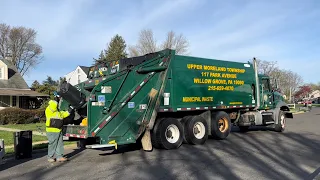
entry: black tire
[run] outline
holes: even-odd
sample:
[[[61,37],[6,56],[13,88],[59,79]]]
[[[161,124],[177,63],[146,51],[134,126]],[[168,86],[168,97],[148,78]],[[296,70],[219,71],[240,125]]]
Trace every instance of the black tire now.
[[[193,116],[186,116],[184,117],[183,117],[181,121],[180,121],[184,129],[183,142],[183,143],[188,144],[188,143],[186,139],[185,132],[186,131],[185,128],[185,124],[188,120],[193,118]]]
[[[86,145],[88,145],[88,140],[86,139],[79,139],[81,140],[77,141],[77,147],[80,149],[86,149]]]
[[[194,116],[192,117],[187,119],[183,125],[184,125],[184,134],[186,142],[193,145],[202,144],[204,144],[208,138],[208,125],[205,119],[200,116]]]
[[[80,149],[86,149],[86,146],[89,145],[97,144],[96,140],[98,139],[94,138],[90,138],[90,137],[86,139],[79,139],[77,142],[77,147]]]
[[[240,132],[248,132],[249,130],[249,126],[239,126]]]
[[[216,139],[221,140],[226,138],[229,134],[231,130],[231,121],[229,115],[225,112],[223,111],[213,112],[211,119],[211,133],[214,139]],[[221,126],[222,122],[224,124]]]
[[[161,147],[161,145],[157,142],[156,137],[156,133],[158,129],[159,123],[164,119],[157,119],[151,132],[151,138],[152,146],[157,149],[160,149]]]
[[[173,118],[166,118],[161,121],[160,121],[158,126],[155,132],[155,135],[157,143],[161,146],[161,148],[169,150],[172,149],[176,149],[180,147],[183,141],[183,129],[182,125],[177,119]]]
[[[277,124],[275,124],[275,126],[274,130],[277,132],[283,132],[285,130],[286,120],[285,113],[283,111],[279,111],[278,120]]]

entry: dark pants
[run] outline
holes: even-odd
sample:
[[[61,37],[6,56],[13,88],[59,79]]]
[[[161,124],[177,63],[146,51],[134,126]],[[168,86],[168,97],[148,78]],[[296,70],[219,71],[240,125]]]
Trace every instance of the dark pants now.
[[[64,150],[63,143],[63,136],[62,132],[55,133],[51,132],[46,132],[49,143],[48,144],[48,158],[54,158],[54,156],[58,159],[63,157]]]

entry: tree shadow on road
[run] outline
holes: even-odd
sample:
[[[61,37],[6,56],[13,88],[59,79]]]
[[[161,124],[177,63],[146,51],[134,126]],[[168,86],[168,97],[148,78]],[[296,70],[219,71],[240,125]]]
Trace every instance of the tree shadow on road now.
[[[4,164],[0,165],[0,172],[13,167],[17,166],[21,166],[21,167],[28,163],[30,161],[36,161],[47,156],[47,149],[41,149],[43,150],[38,150],[34,153],[33,153],[31,158],[19,159],[15,159],[14,156],[10,156],[6,161]],[[79,153],[83,151],[85,149],[81,149],[75,148],[73,151],[67,154],[65,154],[65,157],[68,158],[76,157]],[[47,159],[45,158],[45,163],[47,163]]]
[[[74,179],[138,179],[197,179],[205,180],[214,179],[241,179],[251,177],[250,179],[313,179],[312,175],[317,175],[320,159],[320,140],[310,137],[305,134],[300,134],[292,132],[279,133],[268,131],[264,128],[255,128],[246,133],[241,133],[235,128],[226,140],[218,140],[208,139],[205,145],[191,145],[183,144],[179,149],[173,150],[160,150],[156,149],[151,152],[144,152],[141,148],[140,144],[124,147],[122,147],[113,153],[110,152],[90,155],[90,152],[73,156],[71,161],[51,167],[47,167],[41,166],[25,174],[19,173],[10,177],[10,179],[16,179],[20,178],[29,179],[62,179],[66,177],[71,177]],[[313,171],[305,167],[316,167]],[[255,174],[259,176],[250,176],[250,174]]]
[[[14,157],[15,156],[9,156],[5,158],[4,162],[5,163],[0,165],[0,172],[13,167],[19,165],[27,163],[29,161],[44,157],[46,154],[42,152],[40,153],[36,153],[32,155],[32,158],[28,158],[16,160]]]
[[[261,177],[253,177],[253,178],[276,179],[307,179],[311,177],[310,172],[306,170],[301,162],[302,158],[306,162],[319,167],[320,157],[316,156],[320,150],[320,140],[312,139],[301,134],[290,132],[286,133],[268,132],[269,128],[254,128],[249,133],[241,133],[235,129],[230,138],[220,141],[209,139],[205,145],[201,146],[184,145],[177,150],[155,150],[150,154],[141,151],[140,156],[144,161],[130,161],[130,159],[124,159],[124,166],[132,165],[134,169],[141,170],[136,174],[132,174],[132,176],[143,179],[146,177],[153,179],[201,179],[205,180],[210,179],[242,179],[239,176],[239,171],[245,174],[254,171],[259,173]],[[118,173],[111,179],[123,179],[127,174],[125,168],[122,173]],[[242,167],[235,166],[234,164],[242,164]],[[262,135],[257,136],[257,132]]]

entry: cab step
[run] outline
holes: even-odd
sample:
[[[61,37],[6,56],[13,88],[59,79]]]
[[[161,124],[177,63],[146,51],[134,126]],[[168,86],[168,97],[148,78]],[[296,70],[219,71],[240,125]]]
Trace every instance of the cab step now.
[[[267,125],[270,124],[274,124],[275,122],[273,116],[273,112],[262,112],[264,113],[260,113],[262,114],[263,124]]]

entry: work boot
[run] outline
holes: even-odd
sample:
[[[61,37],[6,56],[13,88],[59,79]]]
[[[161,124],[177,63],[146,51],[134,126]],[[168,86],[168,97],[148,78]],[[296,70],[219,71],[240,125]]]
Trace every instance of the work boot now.
[[[68,160],[69,159],[63,157],[56,160],[59,162],[64,162]]]
[[[48,162],[52,163],[56,161],[54,160],[56,159],[50,158],[49,157]]]

